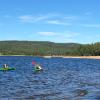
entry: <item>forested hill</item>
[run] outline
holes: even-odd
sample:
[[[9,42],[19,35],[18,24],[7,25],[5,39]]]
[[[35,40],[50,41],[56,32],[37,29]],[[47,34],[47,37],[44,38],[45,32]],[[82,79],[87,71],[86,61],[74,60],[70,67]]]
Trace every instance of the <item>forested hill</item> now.
[[[0,54],[3,55],[64,55],[70,52],[72,52],[77,49],[77,46],[78,48],[80,44],[74,43],[57,43],[45,41],[0,41]]]
[[[82,45],[84,44],[72,43],[57,43],[45,41],[0,41],[0,55],[27,55],[44,56],[48,55],[46,56],[51,55],[49,56],[53,55],[62,56],[62,55],[67,56],[78,56],[76,55],[81,56],[96,56],[100,55],[100,42],[92,44],[86,44]]]

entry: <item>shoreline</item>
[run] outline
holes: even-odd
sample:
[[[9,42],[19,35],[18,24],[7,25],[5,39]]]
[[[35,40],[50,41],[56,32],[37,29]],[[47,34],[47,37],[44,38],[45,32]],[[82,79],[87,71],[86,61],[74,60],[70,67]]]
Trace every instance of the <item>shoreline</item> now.
[[[42,56],[45,58],[50,58],[55,57],[68,58],[78,58],[91,59],[100,59],[100,56]]]
[[[58,57],[63,58],[76,58],[89,59],[100,59],[100,56],[54,56],[56,55],[50,56],[39,56],[27,55],[0,55],[1,56],[29,56],[38,57],[51,58],[56,57],[60,58]]]

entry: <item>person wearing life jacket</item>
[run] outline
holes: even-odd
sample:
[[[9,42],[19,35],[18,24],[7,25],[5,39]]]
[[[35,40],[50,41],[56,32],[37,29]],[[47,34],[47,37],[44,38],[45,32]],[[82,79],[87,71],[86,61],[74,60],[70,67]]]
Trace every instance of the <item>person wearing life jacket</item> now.
[[[42,67],[38,64],[36,64],[35,67],[35,69],[40,70],[42,70]]]
[[[33,61],[32,63],[34,66],[35,70],[43,70],[43,69],[40,65]]]
[[[8,68],[8,66],[9,65],[5,64],[4,63],[3,68]]]

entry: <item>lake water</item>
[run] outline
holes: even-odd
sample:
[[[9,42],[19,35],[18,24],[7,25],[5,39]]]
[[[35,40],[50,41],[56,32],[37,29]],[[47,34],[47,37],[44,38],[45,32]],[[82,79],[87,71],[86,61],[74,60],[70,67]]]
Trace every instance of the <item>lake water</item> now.
[[[1,68],[3,64],[6,63],[10,66],[8,67],[12,67],[16,68],[16,70],[10,71],[0,71],[0,100],[100,100],[100,60],[90,59],[81,59],[75,58],[77,59],[69,58],[45,58],[39,57],[19,56],[1,56],[0,59],[0,66]],[[42,65],[44,70],[40,72],[34,72],[33,70],[34,66],[32,65],[32,61],[34,61]]]

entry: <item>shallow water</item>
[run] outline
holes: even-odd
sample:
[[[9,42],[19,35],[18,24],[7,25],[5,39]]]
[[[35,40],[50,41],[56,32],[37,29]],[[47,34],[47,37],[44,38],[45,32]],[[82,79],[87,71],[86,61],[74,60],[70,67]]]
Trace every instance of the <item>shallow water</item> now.
[[[1,56],[0,59],[0,66],[2,67],[3,64],[6,63],[10,66],[8,67],[15,67],[16,69],[17,70],[7,71],[0,71],[0,100],[100,100],[100,60],[90,59],[81,59],[75,58],[77,59],[69,58],[71,59],[65,58],[44,58],[40,57],[16,56]],[[33,69],[32,61],[38,62],[38,63],[42,65],[44,70],[40,72],[34,72]]]

